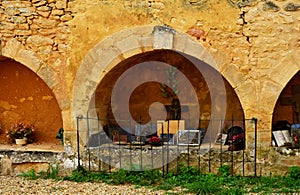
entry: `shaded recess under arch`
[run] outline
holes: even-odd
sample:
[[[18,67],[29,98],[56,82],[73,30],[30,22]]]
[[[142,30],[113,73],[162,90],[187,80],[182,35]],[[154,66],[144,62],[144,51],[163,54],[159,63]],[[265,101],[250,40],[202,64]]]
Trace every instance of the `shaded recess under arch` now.
[[[300,123],[300,71],[298,71],[287,84],[282,91],[275,105],[275,107],[273,113],[272,124],[274,125],[279,121],[286,121],[291,124],[296,123]]]
[[[210,119],[211,105],[210,93],[206,81],[202,75],[192,63],[192,62],[179,53],[171,50],[155,50],[135,55],[121,62],[113,68],[106,74],[98,85],[94,95],[95,99],[95,102],[91,102],[90,108],[96,108],[99,118],[104,119],[113,119],[114,117],[112,113],[111,102],[111,95],[116,82],[125,71],[138,64],[151,61],[163,62],[170,65],[174,66],[186,76],[192,85],[196,93],[199,104],[199,111],[201,120],[206,120],[204,126],[207,127]],[[137,87],[133,92],[130,97],[129,105],[130,113],[135,121],[144,124],[150,122],[149,108],[152,103],[159,102],[165,105],[170,105],[171,103],[170,99],[163,97],[161,89],[161,83],[155,82],[147,82]],[[226,120],[244,120],[244,113],[240,102],[234,90],[226,80],[223,76],[223,79],[227,96]],[[216,70],[207,64],[198,60],[201,64],[202,68],[209,70],[207,72],[212,76],[215,74],[219,74]],[[190,115],[184,117],[186,118],[193,117],[193,113],[189,113],[189,106],[192,106],[192,101],[191,104],[181,105],[188,109],[181,111],[181,115]],[[155,76],[160,77],[167,77],[165,70],[157,69]],[[194,126],[192,123],[186,122],[186,128],[192,129],[199,128],[198,126]],[[120,119],[129,119],[125,114],[122,116],[116,116]],[[128,83],[129,86],[132,83]],[[165,118],[161,118],[163,121]]]
[[[9,129],[12,123],[22,122],[34,124],[36,128],[34,144],[53,144],[58,146],[59,142],[56,138],[56,134],[63,124],[62,120],[61,111],[54,95],[52,91],[40,77],[32,71],[23,65],[11,59],[7,58],[1,57],[0,62],[0,123],[2,126],[2,130],[0,133],[0,144],[9,144],[8,140],[5,135],[5,131]]]

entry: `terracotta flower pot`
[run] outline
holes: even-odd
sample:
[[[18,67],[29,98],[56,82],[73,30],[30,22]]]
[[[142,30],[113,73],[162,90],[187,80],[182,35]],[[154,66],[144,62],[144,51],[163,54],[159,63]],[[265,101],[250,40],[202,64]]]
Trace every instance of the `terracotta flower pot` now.
[[[22,146],[27,144],[27,140],[25,139],[15,139],[15,141],[17,145],[21,145]]]

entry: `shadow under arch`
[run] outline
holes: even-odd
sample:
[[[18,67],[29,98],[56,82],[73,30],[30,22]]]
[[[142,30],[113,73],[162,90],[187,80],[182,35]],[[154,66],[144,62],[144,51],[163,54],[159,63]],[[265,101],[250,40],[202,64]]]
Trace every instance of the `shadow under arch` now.
[[[300,71],[298,71],[289,81],[282,90],[278,98],[274,107],[273,115],[272,120],[272,126],[273,126],[279,121],[286,121],[286,122],[291,124],[296,123],[300,123]]]
[[[48,144],[59,145],[59,141],[55,138],[58,131],[63,126],[61,111],[54,94],[47,84],[34,72],[24,65],[9,58],[1,57],[0,60],[0,89],[1,93],[0,102],[0,122],[2,126],[2,131],[9,130],[12,123],[21,122],[29,123],[35,125],[36,129],[34,136],[34,144],[43,145]],[[5,136],[5,132],[0,135],[1,144],[7,144],[8,140]]]
[[[166,73],[167,69],[163,69],[162,67],[156,67],[154,63],[162,62],[176,67],[178,71],[182,72],[192,85],[192,90],[196,92],[199,105],[199,117],[202,121],[203,127],[207,128],[208,127],[211,115],[211,100],[209,88],[201,72],[196,68],[194,64],[178,52],[170,50],[155,50],[135,55],[124,60],[111,69],[104,77],[96,88],[94,96],[95,101],[90,103],[90,108],[96,108],[97,115],[101,119],[115,119],[115,117],[122,119],[128,119],[127,113],[121,111],[119,116],[114,116],[111,103],[112,95],[117,80],[129,69],[138,64],[141,64],[147,62],[153,63],[153,70],[150,71],[155,73],[153,74],[147,69],[143,70],[148,73],[143,73],[149,82],[142,83],[137,87],[134,90],[130,96],[129,107],[133,120],[142,124],[148,123],[151,119],[149,112],[151,105],[156,102],[159,102],[165,106],[171,105],[171,101],[169,97],[164,97],[161,83],[153,81],[157,79],[152,77],[166,77],[166,82],[168,76]],[[231,121],[234,120],[238,120],[242,121],[244,118],[244,113],[240,102],[234,90],[226,79],[222,76],[226,92],[226,114],[223,120]],[[180,112],[180,118],[183,118],[189,121],[196,116],[195,114],[190,112],[194,102],[188,101],[187,100],[186,105],[180,105],[185,109]],[[208,76],[212,78],[217,74],[219,74],[216,70],[205,63],[198,60],[201,64],[202,71]],[[196,129],[201,127],[198,124],[188,122],[185,124],[187,129]],[[133,76],[132,80],[127,80],[126,84],[122,86],[122,90],[128,90],[127,85],[133,85],[135,79]],[[167,116],[162,114],[162,115],[157,111],[154,116],[166,117],[158,120],[165,120]],[[182,80],[179,79],[175,81],[177,86]],[[122,104],[126,104],[128,102],[122,102]],[[187,97],[189,94],[185,94]],[[199,119],[196,119],[197,123]],[[220,120],[219,118],[215,120]]]

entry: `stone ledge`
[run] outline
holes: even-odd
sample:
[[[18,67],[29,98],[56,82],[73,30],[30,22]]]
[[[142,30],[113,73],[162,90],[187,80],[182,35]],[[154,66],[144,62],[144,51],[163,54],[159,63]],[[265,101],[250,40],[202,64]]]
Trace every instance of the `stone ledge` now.
[[[60,153],[64,152],[64,147],[61,145],[44,144],[44,145],[29,144],[25,146],[11,145],[5,145],[1,144],[0,147],[0,154],[3,152],[45,152]]]

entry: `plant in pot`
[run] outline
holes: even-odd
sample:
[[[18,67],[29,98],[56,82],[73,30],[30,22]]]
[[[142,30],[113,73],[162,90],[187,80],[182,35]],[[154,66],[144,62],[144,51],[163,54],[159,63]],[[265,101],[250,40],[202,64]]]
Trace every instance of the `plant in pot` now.
[[[177,88],[179,83],[178,79],[176,77],[178,70],[176,67],[172,66],[170,66],[170,67],[167,71],[166,69],[166,74],[168,78],[167,82],[168,86],[165,83],[161,84],[161,88],[160,89],[164,98],[169,98],[171,103],[171,105],[165,105],[165,107],[167,111],[167,119],[170,120],[177,120],[181,118],[181,109],[179,100],[177,96],[179,94],[180,90]],[[171,88],[167,87],[170,86]]]
[[[237,134],[232,136],[232,141],[230,142],[232,142],[229,146],[228,150],[231,151],[236,151],[245,149],[245,142],[244,135],[242,132],[241,134]]]
[[[57,134],[56,139],[59,139],[59,143],[62,145],[63,145],[63,141],[64,129],[62,128],[60,128]]]
[[[149,143],[153,146],[158,146],[162,145],[162,143],[161,139],[157,136],[152,136],[149,141]]]
[[[33,135],[35,130],[35,126],[31,124],[20,123],[20,122],[12,125],[9,131],[6,132],[7,136],[10,140],[12,142],[14,142],[19,145],[24,145],[33,141]]]

